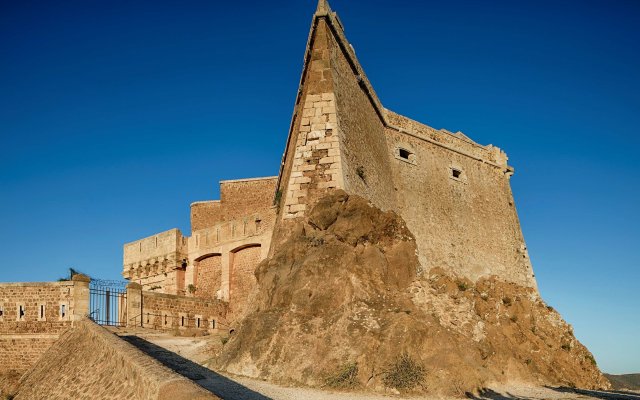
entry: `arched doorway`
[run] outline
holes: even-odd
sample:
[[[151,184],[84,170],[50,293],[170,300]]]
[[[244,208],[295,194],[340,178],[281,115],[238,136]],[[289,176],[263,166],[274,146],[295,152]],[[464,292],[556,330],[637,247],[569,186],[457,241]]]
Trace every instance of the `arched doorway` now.
[[[230,256],[230,304],[234,312],[241,312],[245,308],[247,297],[256,286],[257,282],[254,274],[257,266],[261,260],[261,244],[249,244],[232,250]]]
[[[195,292],[192,294],[197,297],[216,299],[217,295],[221,288],[222,278],[222,258],[220,253],[212,253],[201,256],[196,259],[195,258],[194,285]]]

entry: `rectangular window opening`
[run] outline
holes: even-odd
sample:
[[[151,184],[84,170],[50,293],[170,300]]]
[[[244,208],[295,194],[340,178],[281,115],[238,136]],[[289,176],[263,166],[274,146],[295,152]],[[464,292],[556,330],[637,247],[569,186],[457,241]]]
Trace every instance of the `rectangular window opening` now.
[[[45,315],[45,307],[44,305],[40,305],[40,318],[43,319]]]
[[[164,317],[164,325],[167,325],[168,323],[168,319],[166,314]]]
[[[462,173],[463,172],[457,169],[452,169],[452,175],[453,177],[458,179],[461,178]]]
[[[62,304],[60,307],[60,316],[65,319],[67,311],[66,309],[66,305]]]
[[[183,315],[181,318],[181,326],[183,326],[184,328],[185,324],[185,318]]]
[[[399,156],[404,159],[409,160],[411,153],[411,152],[405,149],[401,148],[399,150]]]
[[[216,322],[213,318],[211,321],[211,328],[214,329],[216,328]]]
[[[20,320],[24,319],[25,315],[25,306],[21,305],[19,307],[19,318]]]
[[[196,321],[197,328],[200,328],[201,324],[200,318],[197,318]]]

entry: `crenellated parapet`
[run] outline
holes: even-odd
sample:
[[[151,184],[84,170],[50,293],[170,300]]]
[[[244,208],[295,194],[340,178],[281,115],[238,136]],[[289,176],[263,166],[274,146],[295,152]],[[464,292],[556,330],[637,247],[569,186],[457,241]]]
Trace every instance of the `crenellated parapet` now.
[[[267,211],[248,215],[229,221],[220,222],[210,227],[194,231],[192,235],[188,240],[189,253],[191,253],[214,248],[228,242],[239,241],[272,232],[275,216],[275,207]]]
[[[277,210],[274,201],[276,177],[221,181],[221,200],[203,201],[191,203],[192,236],[185,236],[176,228],[124,245],[123,277],[138,284],[146,291],[162,294],[183,296],[191,298],[203,298],[228,302],[233,299],[232,313],[240,310],[247,292],[255,283],[254,271],[259,262],[266,257],[275,223]]]

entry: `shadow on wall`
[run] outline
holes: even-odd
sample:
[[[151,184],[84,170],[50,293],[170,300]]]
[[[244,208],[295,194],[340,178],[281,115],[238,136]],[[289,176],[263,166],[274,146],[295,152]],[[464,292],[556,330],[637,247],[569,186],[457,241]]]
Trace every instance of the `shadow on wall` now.
[[[162,347],[156,345],[142,338],[133,336],[121,336],[122,339],[128,342],[143,352],[161,363],[168,368],[192,381],[221,398],[231,400],[271,400],[271,399],[221,375]]]
[[[588,396],[592,398],[597,398],[607,400],[640,400],[640,394],[616,391],[597,391],[581,389],[576,389],[568,387],[557,387],[545,386],[546,388],[557,392],[573,394],[578,394]],[[528,397],[520,395],[515,395],[508,392],[502,393],[497,392],[491,389],[485,388],[477,395],[467,392],[466,397],[470,399],[483,400],[538,400],[539,398]]]

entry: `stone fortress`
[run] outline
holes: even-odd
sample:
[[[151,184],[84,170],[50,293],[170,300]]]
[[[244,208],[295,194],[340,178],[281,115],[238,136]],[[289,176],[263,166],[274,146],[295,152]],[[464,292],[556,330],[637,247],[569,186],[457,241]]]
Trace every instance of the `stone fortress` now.
[[[255,285],[254,268],[268,256],[273,237],[291,221],[302,217],[318,199],[332,189],[341,189],[363,197],[382,210],[393,210],[403,218],[416,239],[422,270],[437,266],[473,280],[492,275],[526,287],[537,287],[519,223],[510,186],[514,170],[507,163],[507,155],[494,145],[479,145],[462,133],[435,129],[384,108],[364,72],[337,16],[325,1],[321,0],[314,15],[305,53],[304,64],[289,133],[278,177],[225,181],[220,182],[221,200],[196,202],[191,205],[191,237],[185,237],[177,228],[124,245],[123,277],[149,290],[171,294],[217,299],[228,302],[231,310],[242,310],[245,299]]]
[[[117,330],[165,330],[177,335],[212,334],[224,338],[222,353],[217,354],[220,370],[263,379],[286,376],[287,381],[316,386],[335,361],[347,357],[363,366],[359,379],[368,386],[376,370],[408,348],[430,368],[430,389],[461,395],[492,380],[510,378],[596,388],[608,387],[590,352],[575,339],[572,328],[540,298],[509,185],[514,172],[505,153],[495,146],[477,144],[464,134],[435,129],[384,108],[368,80],[339,19],[324,0],[319,0],[312,22],[290,128],[278,176],[220,181],[220,200],[192,202],[190,237],[174,228],[124,245],[123,276],[130,282],[119,292],[79,273],[58,282],[0,283],[0,398],[8,386],[17,388],[17,399],[52,398],[209,399],[218,398],[118,337]],[[326,199],[344,197],[358,208],[343,207],[324,228],[311,210],[326,207]],[[355,244],[341,236],[344,231],[359,231]],[[379,245],[380,236],[389,243]]]

